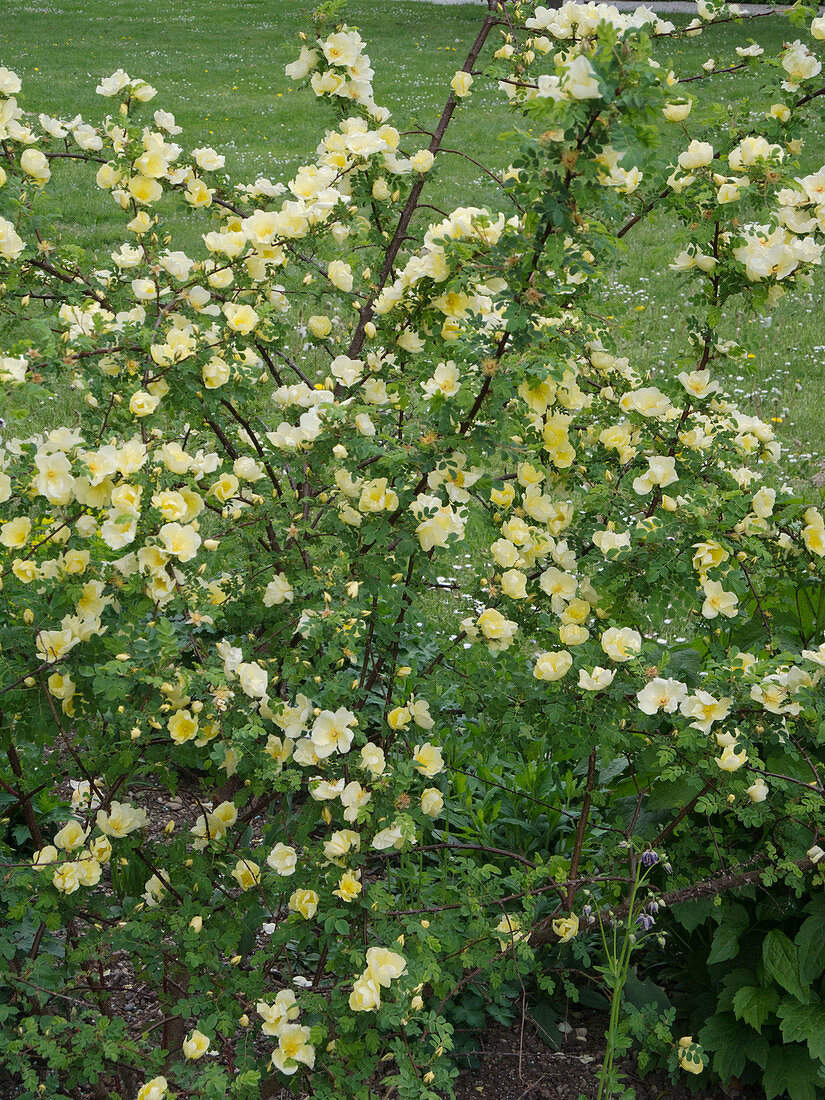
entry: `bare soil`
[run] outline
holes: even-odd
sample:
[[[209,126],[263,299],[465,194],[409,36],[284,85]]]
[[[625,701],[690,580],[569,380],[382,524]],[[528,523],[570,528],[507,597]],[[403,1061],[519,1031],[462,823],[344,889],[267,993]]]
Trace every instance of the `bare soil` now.
[[[456,1100],[596,1100],[598,1092],[598,1074],[604,1051],[604,1022],[598,1017],[584,1017],[581,1026],[574,1029],[561,1049],[553,1050],[543,1042],[536,1027],[528,1018],[523,1029],[520,1023],[507,1028],[494,1026],[480,1034],[475,1060],[477,1067],[461,1073],[456,1088]],[[643,1077],[638,1071],[632,1055],[622,1065],[625,1087],[635,1090],[635,1100],[755,1100],[765,1100],[762,1089],[724,1088],[716,1083],[703,1090],[700,1078],[684,1076],[672,1084],[666,1072],[654,1071]]]

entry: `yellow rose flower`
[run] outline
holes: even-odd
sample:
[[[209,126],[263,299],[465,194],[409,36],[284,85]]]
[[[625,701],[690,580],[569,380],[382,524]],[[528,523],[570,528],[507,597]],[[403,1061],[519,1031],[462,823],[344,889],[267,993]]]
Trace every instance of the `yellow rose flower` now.
[[[579,918],[575,913],[571,913],[567,917],[557,918],[552,921],[552,929],[555,935],[557,935],[562,943],[570,942],[577,934],[579,929]]]
[[[133,415],[139,418],[147,416],[154,412],[160,402],[160,398],[140,389],[132,395],[130,399],[129,408]]]
[[[540,654],[534,667],[533,674],[537,680],[553,681],[562,679],[572,667],[573,661],[572,656],[566,649],[554,652],[547,652]]]
[[[158,1076],[145,1083],[138,1092],[136,1100],[162,1100],[166,1095],[168,1087],[166,1078],[162,1076]]]
[[[33,858],[32,865],[35,870],[41,870],[56,862],[58,858],[58,851],[56,847],[52,845],[47,845],[36,852]]]
[[[78,821],[72,818],[64,827],[55,834],[54,839],[55,846],[66,850],[71,851],[82,846],[85,840],[87,834]]]
[[[32,526],[31,521],[27,516],[21,516],[0,525],[0,543],[10,549],[21,549],[26,543],[30,535]]]
[[[258,864],[249,860],[238,860],[231,874],[235,879],[242,890],[246,891],[256,886],[260,881],[260,868]]]
[[[454,76],[451,82],[451,87],[454,93],[457,98],[463,98],[469,95],[474,79],[470,73],[465,71],[457,71]]]
[[[432,745],[429,741],[419,745],[415,745],[413,753],[413,760],[416,770],[422,775],[431,778],[443,771],[445,766],[440,747]]]
[[[80,883],[77,864],[72,862],[66,862],[61,865],[55,870],[52,880],[53,884],[60,892],[68,895],[73,893],[79,889]]]
[[[349,998],[349,1006],[353,1012],[373,1011],[380,1007],[381,1001],[379,985],[366,970],[354,983],[352,992]]]
[[[168,727],[171,738],[177,744],[181,745],[195,738],[198,733],[198,719],[187,710],[178,710],[169,718]]]
[[[362,885],[360,879],[360,870],[348,870],[339,878],[338,888],[331,892],[345,902],[351,902],[359,895],[362,889]]]
[[[210,1039],[196,1028],[183,1042],[182,1047],[184,1057],[188,1060],[194,1061],[200,1059],[209,1050],[210,1044]]]
[[[254,330],[260,319],[258,314],[247,304],[226,303],[222,308],[229,327],[242,335],[247,335]]]
[[[366,954],[367,972],[378,986],[389,987],[391,981],[400,977],[406,972],[407,965],[405,959],[399,954],[382,947],[373,947],[368,949]]]
[[[318,906],[319,898],[316,892],[310,889],[297,889],[290,897],[288,901],[288,908],[292,911],[298,912],[306,920],[310,920],[315,915]]]

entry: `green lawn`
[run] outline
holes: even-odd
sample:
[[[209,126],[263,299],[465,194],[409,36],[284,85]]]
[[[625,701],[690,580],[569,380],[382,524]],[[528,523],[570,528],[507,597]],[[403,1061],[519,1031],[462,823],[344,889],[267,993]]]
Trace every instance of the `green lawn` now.
[[[0,28],[0,60],[24,77],[23,108],[66,116],[79,112],[94,122],[105,103],[93,92],[98,79],[120,67],[155,84],[160,93],[153,105],[174,111],[187,145],[212,144],[226,155],[228,169],[235,178],[286,178],[291,169],[310,158],[327,119],[311,92],[291,88],[282,68],[297,55],[298,30],[309,28],[305,4],[294,0],[193,0],[186,4],[149,0],[142,4],[117,0],[44,0],[5,10]],[[731,317],[732,332],[749,337],[754,357],[727,380],[746,407],[775,420],[788,449],[785,468],[789,475],[805,477],[816,471],[825,454],[821,424],[825,412],[820,363],[825,347],[821,279],[810,292],[778,306],[769,325],[743,315]],[[401,130],[431,129],[443,103],[448,84],[477,28],[482,9],[472,5],[449,7],[399,0],[350,0],[347,18],[366,38],[374,67],[376,100],[392,109],[394,122]],[[675,280],[661,278],[675,250],[667,241],[668,227],[653,220],[628,234],[628,265],[616,278],[613,314],[625,319],[627,351],[643,367],[667,368],[682,336],[683,301]],[[732,23],[685,42],[664,41],[659,44],[659,59],[682,76],[697,73],[710,54],[721,64],[733,56],[733,47],[755,37],[770,55],[784,41],[806,34],[774,16],[739,27]],[[445,144],[463,150],[496,170],[506,165],[510,154],[496,136],[513,125],[496,82],[476,81],[471,107],[462,108]],[[66,213],[61,228],[106,251],[121,240],[120,222],[107,195],[75,186],[77,169],[67,168],[52,193],[54,207]],[[436,207],[496,202],[496,187],[478,167],[457,156],[445,153],[426,197]],[[732,113],[713,116],[702,104],[725,94],[738,98],[745,92],[761,103],[758,72],[691,84],[690,91],[700,97],[692,118],[709,121],[719,139],[739,121]],[[799,166],[805,172],[819,166],[825,146],[825,101],[820,100]],[[201,219],[180,213],[177,226],[184,246],[196,248]],[[427,144],[427,137],[408,137],[410,148]]]

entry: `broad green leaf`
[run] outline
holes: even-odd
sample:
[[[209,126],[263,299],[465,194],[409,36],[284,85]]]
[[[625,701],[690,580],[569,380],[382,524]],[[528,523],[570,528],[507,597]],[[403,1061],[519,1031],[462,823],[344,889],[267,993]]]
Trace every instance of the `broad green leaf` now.
[[[819,977],[825,970],[825,922],[819,916],[810,916],[803,923],[795,939],[795,943],[798,949],[798,956],[800,980],[804,983],[810,982]]]
[[[726,924],[722,924],[715,930],[709,954],[707,960],[708,965],[732,959],[737,955],[739,934],[736,929]]]
[[[745,986],[736,991],[733,1000],[734,1012],[737,1018],[743,1020],[760,1033],[761,1027],[775,1009],[779,1001],[779,996],[775,989]]]
[[[731,1014],[721,1013],[713,1016],[699,1033],[698,1040],[705,1049],[713,1053],[713,1069],[726,1084],[732,1077],[741,1075],[749,1059],[762,1067],[768,1055],[769,1045],[763,1037],[754,1036],[753,1031],[745,1024],[738,1022]]]
[[[698,899],[679,903],[671,908],[671,913],[678,923],[691,932],[706,921],[711,915],[718,916],[719,912],[710,899]]]
[[[783,1096],[786,1091],[791,1100],[816,1100],[819,1066],[809,1058],[805,1048],[797,1044],[782,1046],[775,1046],[770,1050],[762,1083],[768,1100]]]
[[[763,960],[767,973],[774,981],[804,1004],[808,1004],[810,1000],[810,989],[800,981],[797,949],[785,934],[777,929],[771,929],[765,938],[763,945]]]
[[[825,1007],[818,1005],[802,1005],[792,1002],[785,1002],[780,1005],[777,1013],[782,1022],[780,1026],[782,1034],[786,1041],[807,1043],[811,1057],[825,1063]]]

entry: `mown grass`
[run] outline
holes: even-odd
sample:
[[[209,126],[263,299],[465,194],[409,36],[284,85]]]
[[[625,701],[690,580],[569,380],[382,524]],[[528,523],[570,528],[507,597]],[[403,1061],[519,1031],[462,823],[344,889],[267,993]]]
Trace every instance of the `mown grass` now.
[[[187,145],[210,144],[225,153],[232,177],[251,179],[260,173],[279,180],[310,157],[328,118],[311,92],[292,88],[282,69],[296,55],[299,30],[310,28],[305,5],[297,0],[196,0],[185,5],[159,0],[138,4],[124,0],[45,0],[5,11],[0,28],[0,60],[24,77],[23,107],[62,116],[79,112],[93,122],[106,106],[93,90],[100,77],[120,67],[155,84],[160,93],[153,105],[174,111]],[[808,477],[825,455],[821,425],[825,409],[820,364],[825,347],[821,305],[823,279],[818,279],[810,292],[781,303],[768,322],[755,320],[742,310],[731,315],[731,333],[749,338],[753,355],[726,380],[746,407],[774,420],[787,449],[786,472]],[[449,83],[477,29],[482,9],[473,5],[446,7],[402,0],[350,0],[346,17],[365,37],[376,73],[376,99],[390,108],[401,130],[430,129],[438,116]],[[667,225],[653,217],[627,235],[627,264],[614,281],[611,309],[626,322],[626,350],[641,367],[667,368],[684,344],[685,291],[674,278],[663,278],[674,252]],[[733,57],[734,46],[755,37],[770,55],[787,39],[806,35],[778,15],[741,25],[728,23],[687,41],[663,40],[657,47],[659,60],[682,76],[698,73],[709,54],[721,63]],[[58,229],[103,253],[122,240],[121,222],[108,197],[79,181],[84,169],[68,166],[49,191],[54,211],[62,211]],[[513,153],[497,136],[514,124],[495,82],[476,81],[471,104],[460,109],[447,143],[496,170],[505,166]],[[693,116],[697,133],[706,119],[719,139],[742,119],[729,107],[743,96],[763,106],[759,68],[690,85],[698,100]],[[436,208],[496,201],[495,184],[473,163],[449,153],[442,157],[426,197]],[[820,99],[815,106],[799,171],[818,168],[825,145],[825,121]],[[184,247],[198,248],[201,217],[180,213],[173,225]],[[722,95],[729,108],[715,115],[707,105]],[[428,141],[410,136],[411,149]],[[760,115],[755,110],[751,123],[758,130]],[[681,136],[673,127],[674,150]]]

